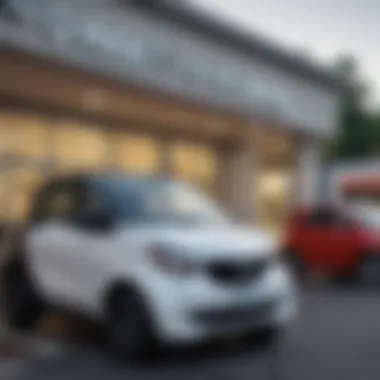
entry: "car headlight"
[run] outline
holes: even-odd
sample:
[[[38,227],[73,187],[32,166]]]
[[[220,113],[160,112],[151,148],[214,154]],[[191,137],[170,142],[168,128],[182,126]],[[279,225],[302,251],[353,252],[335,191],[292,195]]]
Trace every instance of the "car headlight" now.
[[[157,268],[169,274],[178,275],[191,275],[198,269],[196,264],[178,247],[171,247],[163,245],[155,245],[150,247],[148,254],[151,262]]]

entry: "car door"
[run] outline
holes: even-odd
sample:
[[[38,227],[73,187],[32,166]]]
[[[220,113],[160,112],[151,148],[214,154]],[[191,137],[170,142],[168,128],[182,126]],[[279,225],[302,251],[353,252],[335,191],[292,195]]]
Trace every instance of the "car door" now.
[[[342,239],[342,231],[339,223],[340,219],[335,209],[327,207],[319,210],[313,215],[313,222],[315,230],[315,234],[313,243],[314,245],[314,254],[319,268],[325,271],[329,271],[333,269],[334,265],[334,257],[336,257],[336,252],[339,252]]]
[[[70,279],[75,289],[75,307],[81,311],[93,313],[99,313],[101,305],[99,304],[104,293],[104,287],[109,279],[112,248],[114,241],[115,235],[114,223],[112,214],[107,209],[101,197],[88,182],[84,181],[76,184],[74,191],[76,199],[76,207],[74,215],[66,227],[67,239],[63,245],[63,254],[67,259],[67,268],[71,275]]]
[[[325,227],[321,215],[321,210],[311,210],[303,215],[297,226],[297,240],[296,247],[300,254],[305,267],[311,270],[320,269],[323,265],[323,252],[325,248]]]
[[[352,259],[354,256],[357,249],[357,231],[351,220],[347,216],[337,210],[332,218],[327,234],[326,232],[326,246],[325,261],[327,269],[328,269],[334,272],[339,272],[350,267]]]
[[[71,240],[71,235],[68,226],[75,210],[76,204],[76,200],[72,188],[72,183],[65,181],[57,181],[46,186],[37,197],[28,226],[28,230],[26,238],[26,247],[32,276],[37,287],[41,295],[49,302],[60,305],[65,304],[71,304],[72,295],[75,294],[76,289],[72,280],[73,276],[72,270],[74,266],[69,257],[65,255],[67,243]]]

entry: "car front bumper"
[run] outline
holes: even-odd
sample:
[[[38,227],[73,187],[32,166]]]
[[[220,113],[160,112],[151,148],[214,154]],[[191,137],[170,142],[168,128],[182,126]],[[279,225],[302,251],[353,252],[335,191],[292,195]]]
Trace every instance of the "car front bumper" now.
[[[173,343],[200,342],[209,338],[231,334],[237,334],[269,327],[278,328],[284,328],[295,318],[298,308],[298,301],[297,292],[291,277],[287,269],[280,265],[276,265],[271,268],[259,279],[248,285],[240,286],[217,285],[206,279],[178,279],[174,286],[168,283],[151,289],[146,293],[151,294],[150,301],[151,312],[158,336],[164,341]]]

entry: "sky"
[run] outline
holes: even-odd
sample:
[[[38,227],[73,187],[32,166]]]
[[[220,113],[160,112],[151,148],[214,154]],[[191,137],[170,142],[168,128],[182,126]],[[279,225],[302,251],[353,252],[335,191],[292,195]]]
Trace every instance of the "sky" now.
[[[352,54],[358,59],[364,79],[373,87],[373,101],[380,106],[380,0],[234,0],[187,0],[204,10],[217,14],[221,17],[271,39],[275,42],[280,42],[283,46],[293,50],[306,51],[312,57],[323,64],[333,63],[334,58],[343,54]]]

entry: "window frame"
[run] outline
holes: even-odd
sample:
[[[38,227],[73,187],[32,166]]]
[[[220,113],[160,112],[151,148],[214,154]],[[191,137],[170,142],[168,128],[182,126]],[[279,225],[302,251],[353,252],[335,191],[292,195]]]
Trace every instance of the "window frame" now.
[[[311,211],[305,216],[304,223],[308,228],[324,228],[328,229],[342,227],[349,225],[349,221],[347,219],[344,214],[335,209],[331,208],[324,208],[322,209],[315,209]],[[315,220],[316,216],[320,219],[317,223]],[[325,220],[321,222],[321,215]],[[325,217],[328,216],[328,219]]]
[[[74,196],[74,209],[78,206],[80,199],[79,200],[81,181],[75,179],[66,179],[62,180],[53,180],[44,185],[37,194],[34,199],[32,210],[29,220],[31,224],[39,224],[51,220],[57,220],[72,224],[75,219],[75,213],[68,217],[66,217],[55,215],[48,211],[53,197],[58,195],[63,190],[67,189],[68,192],[72,192],[71,196]],[[76,196],[74,195],[76,190],[78,192]]]

